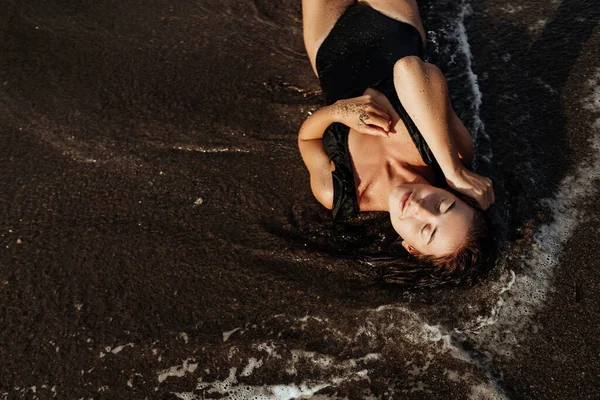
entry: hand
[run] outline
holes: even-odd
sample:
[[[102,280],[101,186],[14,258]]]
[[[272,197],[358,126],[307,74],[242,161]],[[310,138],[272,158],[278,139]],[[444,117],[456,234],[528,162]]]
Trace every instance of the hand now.
[[[486,210],[495,200],[492,182],[489,178],[479,175],[464,167],[455,172],[451,177],[447,177],[446,181],[450,187],[466,195],[475,200],[478,205],[482,210]]]
[[[364,134],[388,137],[391,127],[391,119],[387,112],[379,105],[375,101],[371,95],[365,95],[355,98],[340,100],[331,106],[332,117],[335,121],[343,124]]]

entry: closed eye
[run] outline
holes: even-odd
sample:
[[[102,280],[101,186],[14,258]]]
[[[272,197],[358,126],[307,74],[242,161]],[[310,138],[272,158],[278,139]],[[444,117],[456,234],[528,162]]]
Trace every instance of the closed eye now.
[[[454,206],[455,206],[456,202],[455,200],[444,212],[445,213],[449,212]]]
[[[430,227],[430,224],[425,224],[427,225],[424,225],[420,232],[422,236],[424,234],[425,230],[426,229]]]
[[[436,227],[431,234],[427,243],[428,246],[432,241],[437,232],[437,227]]]

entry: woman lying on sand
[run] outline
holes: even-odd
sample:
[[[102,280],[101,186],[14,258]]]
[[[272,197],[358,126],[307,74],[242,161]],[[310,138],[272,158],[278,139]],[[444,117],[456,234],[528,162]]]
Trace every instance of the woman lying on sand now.
[[[436,66],[422,61],[425,35],[415,0],[371,0],[367,3],[344,0],[303,0],[304,41],[313,70],[318,77],[328,104],[311,115],[302,125],[298,141],[303,160],[309,170],[312,193],[321,204],[332,211],[334,220],[342,220],[356,216],[359,211],[388,211],[394,228],[401,237],[403,247],[411,254],[433,266],[430,272],[439,281],[458,280],[481,262],[480,244],[486,231],[482,213],[448,190],[453,190],[472,199],[482,211],[495,202],[492,181],[469,170],[473,155],[472,137],[451,107],[446,79]]]

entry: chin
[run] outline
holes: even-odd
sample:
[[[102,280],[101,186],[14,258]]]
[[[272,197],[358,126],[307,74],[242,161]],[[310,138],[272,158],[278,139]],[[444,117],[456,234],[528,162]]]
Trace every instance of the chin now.
[[[403,186],[396,186],[391,192],[388,199],[388,203],[389,211],[392,217],[400,214],[401,206],[401,201],[403,196],[411,191],[410,189]]]
[[[403,196],[409,193],[414,191],[414,185],[399,185],[394,188],[391,192],[388,199],[390,207],[391,208],[392,206],[398,208],[400,207],[400,202]]]

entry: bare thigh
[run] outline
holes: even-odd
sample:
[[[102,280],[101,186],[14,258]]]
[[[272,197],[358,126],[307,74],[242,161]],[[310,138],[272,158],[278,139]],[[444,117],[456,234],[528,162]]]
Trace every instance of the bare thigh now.
[[[354,0],[302,0],[303,26],[303,32],[305,47],[315,75],[317,75],[316,68],[316,56],[318,49],[337,21],[347,8],[354,3]]]
[[[320,46],[334,26],[336,22],[348,7],[357,1],[352,0],[303,0],[302,4],[303,18],[304,41],[308,56],[316,76],[316,55]],[[359,3],[364,3],[379,11],[383,14],[403,22],[409,23],[417,28],[425,43],[425,33],[419,13],[416,0],[370,0],[368,1],[359,1]]]

